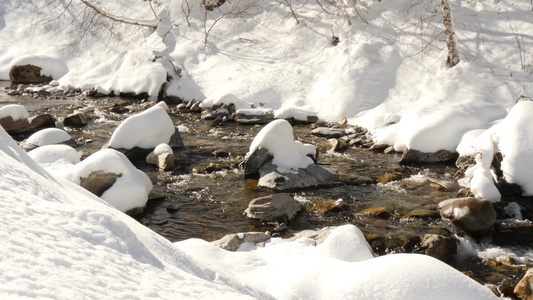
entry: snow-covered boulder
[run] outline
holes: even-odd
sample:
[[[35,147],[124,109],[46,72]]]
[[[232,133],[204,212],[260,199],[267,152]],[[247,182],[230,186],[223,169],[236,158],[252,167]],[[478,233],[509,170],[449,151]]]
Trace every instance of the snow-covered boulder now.
[[[48,145],[42,146],[28,152],[28,155],[35,161],[43,168],[53,174],[60,175],[65,169],[70,167],[80,162],[79,155],[75,149],[67,145]]]
[[[315,146],[309,144],[305,144],[294,140],[292,127],[288,121],[281,119],[270,122],[256,135],[244,160],[245,176],[252,176],[257,173],[260,177],[259,186],[278,190],[287,190],[315,186],[331,185],[338,183],[338,178],[313,162],[317,155],[317,151]]]
[[[147,149],[152,149],[162,143],[169,143],[171,137],[175,132],[175,128],[173,122],[168,114],[168,107],[165,102],[160,102],[150,108],[138,114],[129,117],[121,123],[113,133],[109,142],[109,147],[116,149],[130,149],[137,147]]]
[[[62,60],[52,57],[44,55],[26,55],[17,58],[11,61],[11,68],[9,72],[9,77],[12,82],[17,83],[41,83],[50,81],[53,79],[59,79],[69,71],[66,65]]]
[[[9,134],[19,133],[27,131],[31,128],[30,124],[27,119],[29,116],[29,114],[24,106],[16,104],[11,104],[0,107],[0,124]]]
[[[108,180],[106,178],[105,182],[112,182],[111,186],[102,193],[100,197],[119,210],[125,212],[144,208],[148,199],[148,196],[153,187],[151,182],[147,175],[133,166],[129,160],[121,153],[112,149],[103,149],[93,154],[77,164],[65,170],[63,176],[71,182],[81,185],[83,181],[93,176],[96,171],[103,176],[108,173],[117,174],[112,179]]]
[[[70,135],[65,131],[61,129],[57,128],[47,128],[39,131],[33,134],[21,144],[21,147],[27,150],[30,150],[41,146],[57,144],[62,144],[75,145],[76,143],[72,139]]]

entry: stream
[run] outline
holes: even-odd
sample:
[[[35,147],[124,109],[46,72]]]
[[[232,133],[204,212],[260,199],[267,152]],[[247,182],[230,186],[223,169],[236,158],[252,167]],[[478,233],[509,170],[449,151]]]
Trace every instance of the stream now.
[[[279,224],[248,219],[243,213],[252,199],[267,195],[272,192],[258,190],[254,180],[245,180],[243,170],[238,166],[262,125],[243,125],[231,122],[215,124],[211,121],[201,119],[198,113],[183,113],[173,110],[174,104],[169,104],[172,119],[180,131],[185,148],[174,149],[175,167],[172,171],[162,171],[143,162],[135,162],[136,167],[146,173],[154,183],[154,190],[163,195],[162,199],[149,201],[143,213],[134,217],[141,223],[173,242],[191,238],[200,238],[211,242],[231,233],[254,231],[269,231],[275,236],[288,237],[300,231],[352,223],[360,228],[377,255],[406,252],[421,253],[419,246],[421,237],[426,234],[443,234],[456,237],[459,244],[459,254],[447,263],[483,284],[491,286],[495,292],[510,297],[514,287],[523,276],[527,266],[533,266],[529,247],[522,247],[508,257],[521,256],[507,263],[493,260],[484,260],[471,253],[484,247],[454,231],[454,227],[440,217],[436,209],[439,202],[456,196],[460,188],[454,175],[458,169],[452,164],[435,164],[418,167],[398,165],[400,154],[382,154],[353,146],[342,152],[330,151],[326,138],[310,135],[312,124],[293,123],[295,140],[316,145],[319,150],[318,163],[327,170],[342,177],[344,184],[338,187],[309,189],[289,193],[306,208],[287,224],[287,230],[274,231]],[[120,122],[135,112],[141,111],[146,104],[139,100],[119,98],[87,98],[82,96],[40,99],[22,96],[11,97],[7,95],[4,88],[9,87],[9,82],[0,82],[0,106],[13,103],[23,105],[32,116],[45,113],[53,115],[58,121],[56,126],[65,129],[80,146],[76,150],[94,153],[104,145]],[[62,127],[61,120],[78,109],[91,117],[88,126],[77,128]],[[334,204],[340,198],[344,203],[343,209],[334,209]],[[13,136],[19,142],[30,135]]]

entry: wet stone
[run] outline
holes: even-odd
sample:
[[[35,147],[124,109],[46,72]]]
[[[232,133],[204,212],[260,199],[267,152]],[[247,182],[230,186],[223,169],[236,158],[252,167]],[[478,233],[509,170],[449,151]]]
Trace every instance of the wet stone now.
[[[344,130],[340,129],[325,127],[320,127],[313,129],[311,132],[311,134],[321,137],[332,138],[339,138],[345,135],[345,134]]]
[[[386,209],[382,207],[374,207],[370,208],[367,208],[360,212],[361,214],[366,215],[372,216],[385,219],[389,218],[391,216],[391,212]]]
[[[293,199],[289,194],[282,193],[280,194],[275,194],[255,199],[250,202],[245,212],[248,218],[250,218],[268,221],[280,220],[285,221],[290,221],[302,207],[299,202]]]

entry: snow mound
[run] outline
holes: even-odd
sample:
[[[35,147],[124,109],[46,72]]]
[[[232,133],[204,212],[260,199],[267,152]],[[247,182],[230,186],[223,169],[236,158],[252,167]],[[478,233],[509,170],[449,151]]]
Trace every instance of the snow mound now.
[[[290,242],[279,239],[272,239],[266,243],[264,248],[256,248],[252,250],[233,252],[222,250],[207,242],[197,239],[192,239],[175,243],[177,248],[188,253],[194,253],[198,258],[228,270],[235,270],[234,275],[241,281],[253,283],[256,287],[266,291],[278,299],[350,299],[357,295],[357,299],[371,300],[376,299],[434,299],[438,300],[471,299],[498,299],[490,291],[446,264],[428,256],[412,254],[394,254],[373,258],[365,239],[361,239],[360,231],[351,224],[335,228],[321,245],[315,246],[315,240],[303,238]]]
[[[29,114],[24,106],[16,104],[10,104],[0,107],[0,119],[8,117],[12,117],[13,121],[24,119],[27,119],[29,116]]]
[[[54,174],[60,174],[65,169],[80,162],[79,156],[76,150],[70,146],[64,145],[46,145],[37,148],[29,152],[28,151],[28,155],[41,166],[41,167]]]
[[[260,147],[268,150],[274,157],[272,161],[278,167],[278,171],[284,173],[294,171],[300,168],[305,168],[314,162],[308,155],[316,155],[316,149],[313,145],[305,144],[294,140],[293,129],[289,122],[280,118],[271,122],[261,129],[252,142],[249,149],[249,153],[252,153]]]
[[[12,60],[10,66],[21,66],[30,64],[41,68],[41,75],[45,76],[49,76],[56,80],[57,80],[64,76],[68,72],[68,68],[65,63],[65,62],[60,59],[44,55],[26,55],[19,57]]]
[[[173,122],[167,113],[168,107],[164,102],[160,102],[152,107],[136,115],[129,117],[121,123],[113,133],[109,142],[109,147],[127,149],[131,149],[135,147],[146,148],[153,148],[162,143],[168,143],[175,130]]]
[[[71,138],[69,134],[65,131],[61,129],[55,128],[47,128],[39,131],[31,135],[26,141],[28,143],[35,146],[42,146],[46,145],[57,144],[69,141]]]

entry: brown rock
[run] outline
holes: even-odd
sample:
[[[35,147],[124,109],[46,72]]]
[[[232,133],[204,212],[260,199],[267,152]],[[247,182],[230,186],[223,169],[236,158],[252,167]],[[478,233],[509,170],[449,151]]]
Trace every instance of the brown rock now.
[[[174,163],[175,159],[173,154],[171,153],[162,153],[158,155],[157,155],[153,152],[151,152],[146,158],[146,163],[158,166],[159,169],[164,170],[166,171],[171,170],[174,168]]]
[[[229,234],[218,240],[211,242],[215,245],[220,248],[230,251],[234,251],[238,250],[241,245],[246,242],[260,244],[271,238],[271,236],[265,233],[261,232],[249,232],[245,233]]]
[[[295,200],[289,194],[283,193],[275,194],[255,199],[250,202],[247,209],[245,210],[245,214],[250,218],[268,221],[278,220],[289,221],[295,216],[297,212],[301,210],[301,206],[299,202]]]
[[[80,185],[87,190],[99,197],[108,189],[113,186],[117,179],[123,175],[121,174],[109,173],[105,173],[102,171],[97,171],[91,173],[88,177],[80,178],[81,180]]]
[[[520,299],[529,300],[533,300],[533,269],[528,269],[524,277],[522,279],[516,286],[513,291],[515,295],[517,295]]]
[[[86,116],[82,113],[74,113],[65,117],[63,124],[66,126],[84,126],[88,124],[88,121]]]
[[[46,128],[50,128],[55,127],[55,119],[52,115],[46,114],[41,114],[43,115],[32,116],[34,117],[29,117],[28,120],[30,124],[32,129]]]
[[[26,132],[32,129],[31,125],[30,124],[27,119],[19,119],[15,121],[13,119],[10,115],[1,119],[0,120],[0,124],[5,130],[8,134],[15,134],[19,133]]]
[[[457,246],[455,241],[452,237],[435,234],[425,234],[422,238],[421,243],[421,247],[425,249],[425,254],[433,257],[445,262],[449,261],[453,255],[457,252]]]
[[[480,238],[485,236],[490,233],[496,220],[496,213],[491,202],[487,200],[471,197],[466,198],[458,198],[446,200],[439,203],[438,207],[442,217],[450,219],[453,224],[466,232],[475,238]]]

